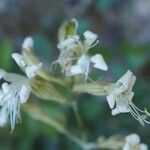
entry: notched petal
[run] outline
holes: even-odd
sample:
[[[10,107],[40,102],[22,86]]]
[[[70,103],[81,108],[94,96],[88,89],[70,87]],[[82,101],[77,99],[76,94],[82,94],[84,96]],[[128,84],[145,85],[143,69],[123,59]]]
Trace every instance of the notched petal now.
[[[106,71],[108,70],[108,67],[102,55],[98,54],[97,54],[92,57],[91,58],[91,62],[95,64],[92,65],[96,68]]]

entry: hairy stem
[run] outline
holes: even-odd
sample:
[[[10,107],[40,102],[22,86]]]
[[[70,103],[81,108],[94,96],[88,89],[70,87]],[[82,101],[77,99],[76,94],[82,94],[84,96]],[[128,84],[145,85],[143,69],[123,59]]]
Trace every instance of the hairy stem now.
[[[87,150],[96,149],[96,144],[92,143],[86,143],[79,138],[74,135],[67,130],[64,126],[60,124],[60,122],[55,119],[51,117],[46,115],[41,109],[38,105],[34,104],[35,105],[30,104],[26,104],[24,107],[25,112],[31,116],[32,118],[44,123],[45,123],[51,126],[57,130],[59,132],[63,134],[69,139],[73,142],[77,144],[78,146],[84,150]]]
[[[80,129],[82,132],[84,129],[84,127],[83,122],[78,109],[77,102],[78,101],[74,101],[72,104],[73,109],[77,122]]]

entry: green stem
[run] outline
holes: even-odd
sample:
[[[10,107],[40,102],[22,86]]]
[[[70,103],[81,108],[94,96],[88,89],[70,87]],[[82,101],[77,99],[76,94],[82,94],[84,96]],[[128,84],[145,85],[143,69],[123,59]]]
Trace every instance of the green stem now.
[[[96,149],[96,144],[92,143],[86,143],[77,137],[75,136],[71,133],[63,126],[55,119],[49,116],[48,116],[42,112],[41,108],[35,104],[36,105],[29,104],[28,106],[27,103],[24,107],[25,112],[27,113],[33,118],[39,121],[47,124],[51,126],[57,130],[59,132],[63,134],[69,139],[73,142],[77,144],[79,146],[84,150],[87,150]]]
[[[84,129],[84,127],[83,122],[80,115],[77,104],[77,101],[74,101],[72,104],[73,109],[77,122],[80,129],[82,132]]]

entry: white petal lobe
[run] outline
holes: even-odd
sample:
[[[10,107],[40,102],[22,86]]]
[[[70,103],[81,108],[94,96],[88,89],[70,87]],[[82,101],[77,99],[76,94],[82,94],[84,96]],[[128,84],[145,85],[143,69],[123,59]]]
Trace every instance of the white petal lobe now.
[[[106,71],[108,70],[108,67],[104,60],[103,56],[99,54],[94,55],[92,58],[91,56],[91,62],[95,65],[92,65],[96,68]]]
[[[29,79],[30,79],[36,76],[37,75],[37,71],[42,67],[42,63],[40,63],[36,65],[28,66],[26,68],[26,74]]]
[[[107,102],[108,102],[110,108],[113,109],[115,105],[116,94],[113,92],[109,94],[106,98],[107,98]]]
[[[130,143],[131,144],[136,144],[140,143],[140,137],[136,134],[135,133],[128,135],[126,138],[126,142]]]
[[[26,64],[22,55],[17,53],[13,53],[12,56],[12,57],[18,65],[18,66],[23,67],[27,66],[26,65]]]
[[[71,37],[70,37],[63,41],[58,44],[57,47],[59,49],[64,49],[70,46],[75,44],[75,42],[79,40],[79,37],[77,36],[73,36]]]
[[[75,75],[84,73],[83,72],[83,71],[80,66],[81,65],[75,65],[71,67],[70,70],[70,75]]]
[[[8,115],[7,112],[6,107],[2,107],[0,110],[0,127],[4,127],[7,122]]]
[[[22,49],[25,50],[30,51],[33,47],[34,43],[33,38],[29,36],[30,37],[26,37],[24,40],[22,45]]]
[[[29,85],[23,85],[21,88],[19,95],[20,97],[21,104],[26,103],[29,97],[31,90],[31,89]]]
[[[127,89],[129,86],[131,79],[133,75],[133,73],[129,70],[116,82],[121,83],[122,83],[125,88]]]
[[[84,31],[84,35],[83,33],[85,40],[85,42],[89,44],[90,45],[97,39],[97,35],[94,33],[90,31],[86,31],[85,33]]]

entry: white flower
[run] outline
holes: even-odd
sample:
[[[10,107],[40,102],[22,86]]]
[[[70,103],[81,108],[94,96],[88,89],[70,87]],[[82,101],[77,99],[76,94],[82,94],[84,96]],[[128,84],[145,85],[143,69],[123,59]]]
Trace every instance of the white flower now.
[[[26,37],[23,42],[22,47],[23,50],[25,50],[29,51],[33,48],[34,42],[32,38],[33,37],[28,36],[30,37]]]
[[[9,118],[10,122],[12,131],[13,130],[15,126],[16,120],[17,122],[19,118],[20,120],[20,105],[27,102],[28,99],[31,91],[30,82],[31,79],[35,77],[42,66],[42,63],[35,63],[37,64],[33,63],[38,61],[34,61],[35,59],[32,62],[32,56],[34,59],[34,57],[30,50],[32,49],[33,45],[33,40],[31,37],[27,37],[24,41],[22,45],[23,50],[23,54],[14,53],[13,52],[12,57],[20,68],[24,71],[27,77],[22,76],[17,74],[12,73],[8,73],[2,69],[0,69],[0,79],[2,79],[5,81],[2,85],[0,91],[0,107],[1,105],[0,112],[0,126],[4,126]],[[31,58],[29,57],[28,59],[28,55],[30,55],[31,53]]]
[[[117,81],[116,86],[116,88],[112,91],[110,93],[107,97],[107,100],[109,105],[112,110],[112,115],[115,115],[121,113],[128,113],[130,112],[133,117],[137,120],[143,125],[144,125],[144,122],[149,123],[147,120],[144,120],[148,117],[148,113],[147,110],[143,111],[138,108],[132,103],[132,99],[134,95],[134,91],[133,93],[132,90],[134,84],[136,80],[136,78],[130,70],[129,70]],[[138,113],[144,113],[144,116],[143,114],[141,115]]]
[[[89,47],[95,42],[98,36],[94,33],[90,31],[85,31],[87,32],[83,32],[85,33],[83,34],[85,39],[84,44]]]
[[[37,75],[37,71],[42,67],[42,63],[39,63],[35,65],[28,65],[25,60],[23,56],[23,55],[17,53],[13,53],[12,56],[12,57],[18,65],[20,68],[21,66],[21,68],[26,74],[28,78],[32,78]]]
[[[4,74],[2,78],[6,81],[2,84],[0,92],[0,107],[1,105],[0,114],[0,126],[4,126],[9,118],[10,119],[11,129],[13,130],[15,126],[16,121],[19,119],[20,119],[20,105],[24,103],[28,100],[31,90],[30,84],[29,83],[29,79],[23,76],[11,73],[9,73],[5,72],[5,76]]]
[[[99,69],[106,71],[107,71],[108,68],[102,56],[103,55],[97,54],[91,57],[87,55],[83,55],[78,59],[77,64],[70,67],[68,71],[68,74],[66,75],[75,76],[73,75],[84,74],[85,76],[85,78],[87,78],[90,71],[90,67],[93,62],[93,67]]]
[[[77,75],[80,74],[84,74],[85,76],[85,78],[86,80],[90,71],[90,67],[93,63],[93,67],[99,69],[106,71],[107,71],[108,68],[107,65],[104,60],[103,56],[99,54],[93,55],[95,56],[90,56],[87,54],[89,49],[99,42],[95,40],[97,39],[97,35],[94,33],[90,31],[86,31],[83,35],[84,35],[84,41],[82,41],[80,40],[78,35],[70,36],[65,40],[59,43],[57,46],[60,50],[60,55],[57,61],[60,65],[62,68],[62,72],[65,72],[66,75],[71,76]],[[94,45],[93,43],[96,41],[96,43]],[[76,61],[76,63],[74,66],[74,62]]]
[[[65,40],[58,43],[57,48],[60,49],[60,55],[57,61],[60,65],[62,69],[62,72],[65,72],[66,75],[71,76],[77,75],[80,74],[84,74],[86,79],[88,76],[88,72],[89,74],[91,64],[93,64],[93,67],[99,69],[106,71],[108,68],[102,56],[103,55],[98,54],[91,56],[88,55],[88,50],[94,46],[98,43],[96,34],[90,31],[87,31],[83,33],[84,38],[83,42],[79,37],[78,35],[75,35],[67,37]],[[76,61],[76,65],[75,63]]]
[[[123,150],[148,150],[148,148],[146,144],[140,143],[140,137],[136,134],[135,133],[128,135],[125,139],[125,144],[123,146]]]

